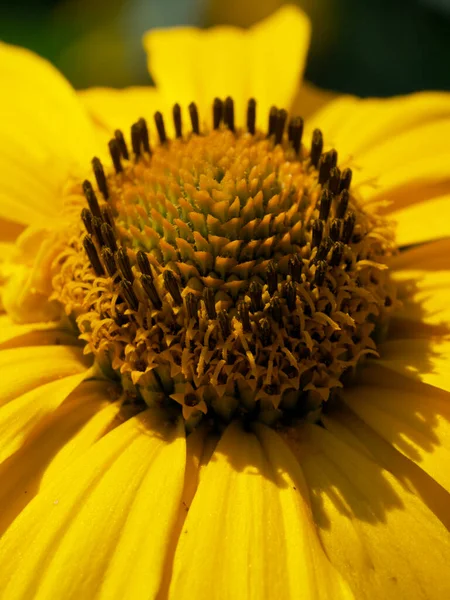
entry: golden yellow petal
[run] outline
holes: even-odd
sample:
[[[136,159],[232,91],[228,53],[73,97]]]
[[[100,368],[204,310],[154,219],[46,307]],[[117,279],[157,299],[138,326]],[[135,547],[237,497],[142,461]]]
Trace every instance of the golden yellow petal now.
[[[226,431],[204,473],[185,522],[176,553],[169,597],[178,600],[193,598],[271,599],[276,598],[352,598],[346,585],[329,563],[319,543],[311,517],[306,486],[300,468],[289,450],[278,435],[264,426],[256,427],[256,435],[244,432],[240,424],[232,424]]]
[[[356,598],[363,600],[408,598],[438,600],[450,594],[450,579],[446,565],[450,559],[450,535],[444,526],[419,498],[400,484],[393,475],[355,449],[321,427],[310,425],[298,431],[297,454],[312,492],[312,510],[324,548],[331,562],[349,582]]]
[[[148,55],[149,69],[168,106],[178,101],[184,109],[184,121],[188,122],[187,106],[194,100],[198,105],[201,121],[210,122],[214,97],[224,98],[230,95],[235,101],[236,123],[245,123],[244,116],[248,99],[254,97],[257,101],[257,122],[260,127],[266,127],[269,109],[273,105],[287,109],[291,106],[299,86],[306,58],[310,35],[310,25],[307,16],[294,6],[284,6],[277,13],[246,30],[229,27],[217,27],[207,30],[191,28],[180,28],[150,31],[144,38],[144,44]]]
[[[438,336],[434,337],[422,337],[390,340],[378,345],[378,351],[381,357],[378,362],[385,367],[409,378],[427,383],[443,390],[450,391],[450,371],[447,367],[450,363],[450,338]]]
[[[96,126],[104,133],[106,142],[112,137],[116,129],[121,129],[128,139],[132,124],[142,117],[146,119],[149,128],[154,131],[154,113],[158,110],[162,112],[166,118],[166,128],[169,135],[174,135],[171,112],[172,106],[165,105],[162,96],[156,88],[148,86],[149,87],[132,87],[121,90],[106,88],[92,88],[78,92],[79,97]]]
[[[0,151],[0,170],[2,181],[0,193],[0,217],[25,225],[53,216],[55,212],[61,205],[61,189],[70,174],[89,167],[89,161],[98,151],[91,123],[73,89],[57,70],[46,61],[29,51],[22,48],[0,44],[0,77],[5,93],[1,94],[0,105],[1,118],[0,129],[2,143]]]
[[[432,271],[445,270],[449,269],[450,245],[450,238],[448,238],[421,245],[407,250],[390,259],[389,264],[390,268],[397,271],[404,269],[411,270],[421,270]]]
[[[40,423],[46,417],[59,407],[73,390],[81,383],[86,376],[86,371],[52,381],[29,391],[4,405],[0,409],[0,437],[1,441],[0,454],[0,463],[20,448],[27,438]]]
[[[431,197],[425,202],[407,205],[400,209],[390,213],[390,217],[397,223],[396,234],[396,240],[399,246],[410,245],[444,238],[450,235],[450,193],[445,195],[436,197]]]
[[[338,409],[326,415],[322,415],[322,421],[327,429],[341,440],[369,458],[394,475],[407,491],[414,492],[450,531],[450,496],[448,492],[414,462],[401,453],[359,417],[345,404],[341,404]],[[365,401],[361,396],[360,401]]]
[[[353,156],[357,160],[360,155],[368,150],[376,149],[379,145],[383,145],[428,124],[450,117],[450,94],[443,92],[421,92],[408,95],[385,99],[360,99],[350,96],[344,96],[327,105],[321,112],[314,115],[313,121],[310,126],[322,128],[325,135],[330,137],[329,143],[336,145],[342,156]],[[392,148],[392,156],[396,152]]]
[[[337,93],[327,90],[321,89],[306,81],[303,81],[299,88],[291,106],[291,113],[295,116],[300,116],[307,121],[307,125],[313,121],[315,114],[322,110],[339,96]]]
[[[378,365],[374,365],[372,373],[365,376],[371,378],[370,384],[366,383],[345,390],[344,401],[355,413],[375,431],[401,453],[414,462],[450,492],[450,473],[448,467],[450,463],[450,394],[444,391],[418,381],[409,380]]]
[[[83,355],[82,349],[71,346],[56,346],[35,346],[11,348],[0,351],[0,371],[2,375],[0,379],[0,407],[17,397],[56,379],[86,372],[86,361]]]
[[[40,492],[12,524],[0,542],[0,587],[9,599],[90,598],[147,600],[156,597],[161,580],[167,549],[167,540],[176,520],[182,492],[185,461],[185,443],[182,423],[170,424],[164,414],[148,410],[111,431]]]
[[[435,333],[450,334],[450,270],[444,270],[428,271],[416,269],[405,269],[393,272],[393,278],[397,283],[399,297],[403,304],[401,309],[393,315],[391,326],[395,326],[395,337],[410,337],[417,331],[421,330],[426,334],[434,330]]]
[[[0,466],[0,535],[36,494],[54,479],[75,460],[118,422],[117,418],[120,410],[119,402],[113,403],[109,397],[110,382],[84,382],[76,389],[59,408],[42,420],[39,425],[25,441],[23,446]]]

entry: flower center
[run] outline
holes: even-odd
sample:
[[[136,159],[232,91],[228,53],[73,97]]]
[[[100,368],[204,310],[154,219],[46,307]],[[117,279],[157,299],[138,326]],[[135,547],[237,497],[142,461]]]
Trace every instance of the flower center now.
[[[322,133],[315,129],[309,148],[302,144],[303,119],[296,117],[287,122],[287,112],[273,108],[269,115],[268,133],[255,130],[256,101],[249,100],[246,129],[235,127],[233,101],[229,98],[213,102],[213,129],[201,131],[196,105],[189,106],[192,131],[183,136],[180,107],[176,104],[173,111],[176,138],[169,141],[161,112],[154,115],[160,143],[151,147],[146,122],[142,119],[131,127],[131,152],[119,130],[109,144],[114,169],[106,173],[97,157],[92,160],[98,192],[87,180],[80,187],[78,209],[85,203],[58,264],[58,272],[53,281],[55,296],[75,319],[81,336],[105,372],[117,375],[133,402],[181,408],[189,428],[205,414],[223,422],[239,414],[273,423],[281,417],[316,417],[332,391],[342,386],[342,376],[368,353],[376,354],[375,331],[392,309],[394,296],[384,260],[394,249],[390,228],[350,193],[351,169],[338,169],[336,150],[323,153]]]

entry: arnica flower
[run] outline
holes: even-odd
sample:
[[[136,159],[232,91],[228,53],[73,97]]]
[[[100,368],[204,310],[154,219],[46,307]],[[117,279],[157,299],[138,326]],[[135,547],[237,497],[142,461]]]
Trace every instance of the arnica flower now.
[[[229,28],[154,31],[144,38],[156,87],[76,92],[49,64],[25,50],[1,45],[1,183],[2,284],[0,410],[0,588],[5,599],[337,599],[450,598],[450,395],[450,96],[443,93],[422,93],[386,100],[338,97],[299,85],[309,39],[309,24],[301,11],[287,7],[248,31]]]

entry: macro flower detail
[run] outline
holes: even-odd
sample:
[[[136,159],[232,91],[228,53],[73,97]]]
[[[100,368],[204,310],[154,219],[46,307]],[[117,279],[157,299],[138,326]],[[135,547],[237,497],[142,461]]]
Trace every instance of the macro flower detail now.
[[[0,68],[11,92],[5,97],[0,166],[5,174],[0,207],[1,260],[0,397],[0,587],[5,598],[159,598],[444,598],[450,594],[449,410],[449,230],[448,225],[450,105],[447,94],[427,93],[387,100],[339,97],[299,84],[309,39],[309,24],[304,14],[290,6],[247,31],[224,27],[205,31],[185,29],[150,32],[144,40],[156,88],[74,91],[50,65],[21,49],[0,45]],[[41,91],[35,107],[29,102],[29,85]]]
[[[69,315],[75,316],[81,336],[105,370],[116,370],[129,394],[151,406],[162,406],[171,398],[180,404],[188,426],[206,413],[226,422],[239,414],[252,420],[259,417],[272,425],[287,410],[293,419],[319,409],[331,391],[338,387],[344,371],[356,366],[360,357],[377,350],[371,334],[385,321],[394,303],[394,288],[386,276],[384,260],[391,254],[394,246],[388,224],[366,210],[350,195],[351,169],[339,170],[335,149],[324,153],[322,133],[316,128],[309,149],[302,145],[303,119],[296,117],[287,122],[286,110],[270,109],[267,132],[255,131],[256,103],[253,98],[248,102],[246,130],[235,126],[233,99],[215,100],[212,109],[213,130],[200,131],[197,106],[190,104],[191,132],[183,136],[179,104],[173,107],[176,140],[168,140],[161,112],[154,113],[160,143],[151,148],[147,124],[143,118],[131,127],[132,150],[128,149],[121,131],[108,143],[114,168],[107,176],[98,157],[92,160],[97,190],[88,179],[82,183],[80,205],[84,205],[68,247],[54,263],[54,299],[58,299]],[[71,189],[69,211],[73,211],[75,200]]]

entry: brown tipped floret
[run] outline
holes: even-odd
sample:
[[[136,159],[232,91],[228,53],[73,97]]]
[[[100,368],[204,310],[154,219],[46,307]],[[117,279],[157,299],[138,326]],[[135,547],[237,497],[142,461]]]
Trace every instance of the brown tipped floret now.
[[[224,121],[225,126],[229,129],[234,132],[235,128],[234,119],[234,103],[232,97],[226,97],[224,104],[224,111],[223,115]]]
[[[199,121],[199,117],[198,110],[196,105],[193,101],[188,107],[191,121],[192,130],[194,134],[198,135],[200,134]]]
[[[105,200],[109,199],[109,193],[106,178],[102,164],[99,158],[95,157],[92,160],[92,165],[95,178],[99,189]]]
[[[177,102],[173,107],[173,118],[176,138],[181,138],[182,136],[182,127],[181,108],[180,106]]]
[[[248,102],[247,111],[247,129],[249,133],[253,135],[255,134],[256,116],[256,103],[255,99],[251,98]]]
[[[163,144],[167,141],[167,137],[165,127],[164,121],[162,113],[158,111],[158,112],[155,113],[154,118],[155,123],[160,141],[161,144]]]

